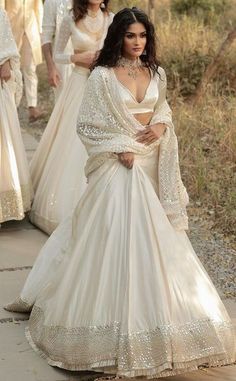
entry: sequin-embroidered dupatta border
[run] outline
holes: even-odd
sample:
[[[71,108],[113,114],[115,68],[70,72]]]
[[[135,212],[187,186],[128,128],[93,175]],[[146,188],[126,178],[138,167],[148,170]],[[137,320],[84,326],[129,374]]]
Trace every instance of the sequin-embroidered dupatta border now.
[[[19,190],[12,190],[0,192],[0,223],[14,219],[16,220],[20,220],[24,218],[24,213],[30,210],[31,204],[31,196],[32,192],[30,183],[26,185],[22,185]]]
[[[192,322],[180,326],[166,325],[149,332],[145,331],[129,334],[121,333],[121,324],[117,322],[104,326],[96,326],[73,328],[68,328],[57,326],[44,326],[44,314],[41,308],[35,305],[30,316],[29,327],[26,331],[26,335],[33,349],[41,354],[51,365],[70,370],[91,370],[102,371],[128,377],[144,376],[149,378],[170,376],[197,369],[201,366],[218,366],[235,363],[235,338],[234,329],[230,322],[219,322],[207,320]]]

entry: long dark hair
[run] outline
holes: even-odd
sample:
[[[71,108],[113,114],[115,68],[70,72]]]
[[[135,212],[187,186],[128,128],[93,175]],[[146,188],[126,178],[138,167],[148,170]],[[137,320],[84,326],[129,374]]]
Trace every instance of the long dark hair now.
[[[124,37],[126,32],[130,25],[137,22],[143,24],[146,30],[147,36],[147,41],[145,49],[145,53],[140,58],[145,66],[151,69],[153,73],[157,72],[159,64],[156,55],[156,43],[155,30],[153,25],[146,14],[141,10],[135,7],[131,8],[125,8],[120,11],[115,15],[112,23],[109,28],[103,47],[93,67],[100,66],[111,67],[115,67],[122,53]]]
[[[72,10],[74,21],[77,22],[86,16],[88,9],[89,0],[73,0],[72,5]],[[108,10],[108,6],[109,0],[105,0],[103,1],[104,5],[104,7],[100,9],[105,12],[106,11]]]

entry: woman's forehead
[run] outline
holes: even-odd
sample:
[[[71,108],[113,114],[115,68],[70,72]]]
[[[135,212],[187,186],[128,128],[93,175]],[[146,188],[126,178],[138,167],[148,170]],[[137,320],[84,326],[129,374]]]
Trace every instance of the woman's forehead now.
[[[129,26],[127,30],[127,32],[137,33],[141,33],[146,31],[146,30],[145,26],[142,23],[136,22],[130,25]]]

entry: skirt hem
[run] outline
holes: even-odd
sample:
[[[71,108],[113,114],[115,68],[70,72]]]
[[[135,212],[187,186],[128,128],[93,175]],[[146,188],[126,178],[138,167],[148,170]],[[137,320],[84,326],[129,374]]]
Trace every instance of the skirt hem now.
[[[168,361],[156,367],[141,369],[118,369],[116,359],[98,359],[96,362],[84,364],[71,364],[61,361],[52,358],[36,345],[32,338],[29,327],[26,327],[25,331],[25,335],[29,343],[33,350],[46,360],[49,365],[70,371],[91,371],[108,374],[113,374],[119,377],[125,377],[130,378],[141,377],[149,379],[173,376],[206,368],[213,368],[236,364],[236,359],[232,357],[226,357],[222,358],[223,356],[218,354],[200,358],[186,362],[173,363],[172,361]]]

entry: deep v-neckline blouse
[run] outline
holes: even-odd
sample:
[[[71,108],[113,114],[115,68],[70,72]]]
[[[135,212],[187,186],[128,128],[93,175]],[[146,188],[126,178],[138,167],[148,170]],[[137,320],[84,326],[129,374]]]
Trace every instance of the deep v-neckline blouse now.
[[[115,77],[121,97],[129,111],[132,114],[144,113],[153,112],[159,95],[158,89],[158,85],[157,76],[153,75],[151,75],[151,78],[145,92],[144,98],[139,102],[134,95],[117,77],[113,69],[112,69],[114,77]]]

